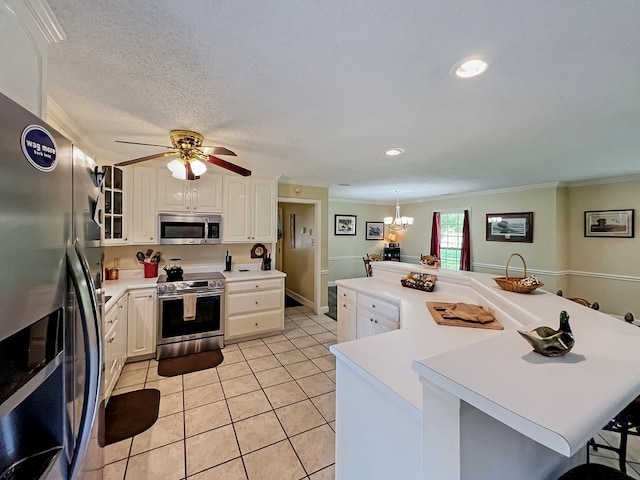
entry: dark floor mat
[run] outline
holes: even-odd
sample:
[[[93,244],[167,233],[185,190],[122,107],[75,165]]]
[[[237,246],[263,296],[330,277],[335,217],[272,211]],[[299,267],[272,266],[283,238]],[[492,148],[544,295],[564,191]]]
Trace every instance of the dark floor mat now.
[[[285,295],[285,308],[295,307],[302,306],[302,303],[299,302],[293,298],[287,295]]]
[[[150,428],[157,421],[160,399],[160,391],[156,389],[144,389],[113,396],[112,396],[107,405],[105,413],[105,441],[106,445],[112,444],[134,436],[139,434]]]
[[[158,375],[168,377],[186,374],[197,371],[215,367],[222,363],[224,359],[223,355],[220,349],[214,349],[214,350],[171,358],[163,359],[158,362]]]

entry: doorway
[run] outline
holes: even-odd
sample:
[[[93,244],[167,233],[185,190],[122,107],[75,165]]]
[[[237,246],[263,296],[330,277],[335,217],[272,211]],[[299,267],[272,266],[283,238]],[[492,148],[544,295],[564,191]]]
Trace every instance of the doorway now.
[[[286,294],[304,305],[310,307],[316,313],[320,312],[321,295],[320,288],[321,235],[320,214],[321,204],[319,200],[280,197],[278,203],[278,229],[279,233],[276,248],[276,269],[286,273],[285,286]]]

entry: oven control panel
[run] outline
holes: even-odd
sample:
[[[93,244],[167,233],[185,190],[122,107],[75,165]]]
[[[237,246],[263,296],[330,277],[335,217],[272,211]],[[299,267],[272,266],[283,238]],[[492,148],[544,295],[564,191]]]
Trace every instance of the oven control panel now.
[[[185,281],[169,282],[158,284],[158,293],[161,294],[188,293],[194,293],[206,291],[224,290],[225,285],[224,280],[201,280],[197,281]]]

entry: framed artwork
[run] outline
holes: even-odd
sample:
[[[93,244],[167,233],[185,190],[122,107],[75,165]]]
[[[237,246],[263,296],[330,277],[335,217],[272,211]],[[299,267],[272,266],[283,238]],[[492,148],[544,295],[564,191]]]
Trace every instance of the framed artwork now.
[[[366,221],[366,240],[384,240],[384,222],[372,222]]]
[[[533,243],[533,212],[524,212],[520,213],[494,213],[486,214],[486,241],[515,242]]]
[[[335,214],[334,217],[334,235],[349,235],[356,236],[356,229],[357,215],[349,215]]]
[[[628,209],[624,210],[611,210],[589,211],[584,211],[584,237],[603,237],[630,238],[634,238],[634,209]]]

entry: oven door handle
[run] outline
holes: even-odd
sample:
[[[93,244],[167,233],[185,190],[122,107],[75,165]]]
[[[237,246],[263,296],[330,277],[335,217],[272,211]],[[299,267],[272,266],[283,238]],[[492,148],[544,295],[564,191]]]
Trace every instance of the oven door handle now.
[[[158,296],[158,301],[182,299],[186,293],[181,293],[179,294],[167,295],[163,294]],[[199,298],[204,297],[208,297],[223,296],[224,291],[220,291],[216,292],[199,292],[193,293]]]

